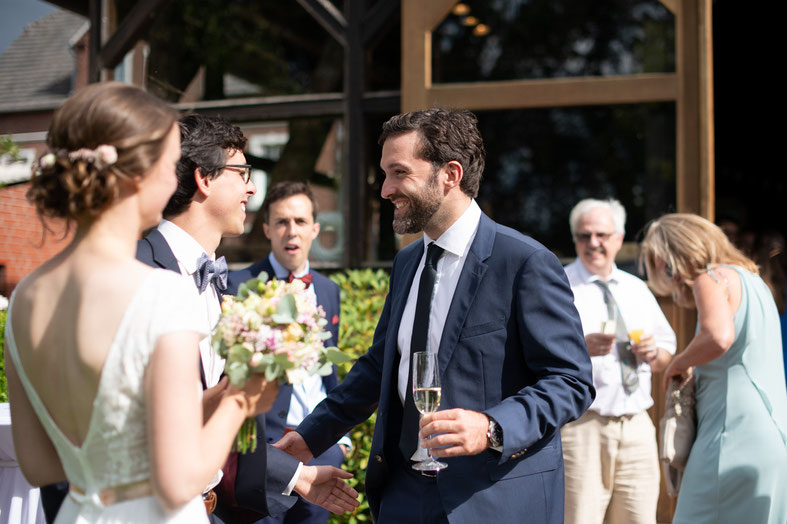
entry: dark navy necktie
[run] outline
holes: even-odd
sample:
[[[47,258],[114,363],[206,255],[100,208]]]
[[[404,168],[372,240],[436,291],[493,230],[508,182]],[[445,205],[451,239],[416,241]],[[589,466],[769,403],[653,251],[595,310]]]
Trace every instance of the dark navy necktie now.
[[[444,250],[433,242],[428,245],[425,264],[420,277],[412,333],[410,349],[410,356],[415,352],[428,350],[427,344],[428,338],[431,303],[433,293],[438,262]],[[418,444],[419,414],[414,403],[412,389],[412,364],[408,362],[408,381],[406,389],[402,425],[399,446],[406,460],[409,460],[416,450]]]

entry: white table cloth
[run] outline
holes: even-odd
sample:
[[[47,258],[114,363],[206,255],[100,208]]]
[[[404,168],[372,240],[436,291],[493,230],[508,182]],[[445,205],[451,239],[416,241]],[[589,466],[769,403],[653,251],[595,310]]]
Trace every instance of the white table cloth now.
[[[0,403],[0,524],[45,524],[45,519],[40,497],[40,490],[27,483],[18,465],[12,439],[10,408],[8,403]]]

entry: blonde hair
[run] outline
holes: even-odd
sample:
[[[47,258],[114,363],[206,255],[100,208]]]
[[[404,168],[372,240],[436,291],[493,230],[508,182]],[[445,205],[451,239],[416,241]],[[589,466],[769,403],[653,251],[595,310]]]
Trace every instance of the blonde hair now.
[[[662,295],[671,295],[680,306],[694,306],[692,287],[697,277],[709,267],[726,264],[739,266],[753,273],[758,274],[758,266],[733,245],[719,227],[698,215],[677,213],[664,215],[650,223],[641,244],[640,267],[645,265],[647,269],[648,281],[655,293]],[[659,261],[664,263],[666,270],[661,271]]]
[[[178,113],[163,101],[134,86],[117,82],[93,83],[72,95],[55,114],[47,137],[48,151],[43,154],[37,163],[27,196],[41,217],[56,217],[79,223],[94,218],[115,201],[119,193],[119,181],[144,175],[155,163],[163,152],[166,137],[177,120]],[[101,146],[114,148],[116,156],[111,163],[91,161],[91,155]]]

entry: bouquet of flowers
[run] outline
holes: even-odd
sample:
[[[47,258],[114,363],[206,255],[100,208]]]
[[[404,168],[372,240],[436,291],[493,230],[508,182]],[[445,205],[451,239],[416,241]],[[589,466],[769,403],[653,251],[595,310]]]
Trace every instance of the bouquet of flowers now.
[[[266,380],[298,385],[311,375],[329,375],[332,371],[332,365],[351,360],[336,347],[325,347],[324,342],[332,335],[323,329],[327,323],[324,310],[306,292],[305,283],[296,279],[290,283],[276,279],[268,280],[264,271],[259,276],[240,285],[237,296],[224,295],[222,306],[222,314],[212,340],[214,350],[226,360],[225,371],[231,384],[241,388],[251,373],[265,373]],[[236,439],[235,449],[241,453],[254,452],[257,444],[255,419],[249,418],[243,424]]]

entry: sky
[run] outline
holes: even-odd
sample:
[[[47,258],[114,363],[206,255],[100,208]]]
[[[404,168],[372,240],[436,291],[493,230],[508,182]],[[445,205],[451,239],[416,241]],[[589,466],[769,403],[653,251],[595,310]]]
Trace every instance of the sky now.
[[[39,0],[0,0],[0,54],[21,34],[25,27],[32,22],[41,18],[54,11],[56,7],[46,2]]]

